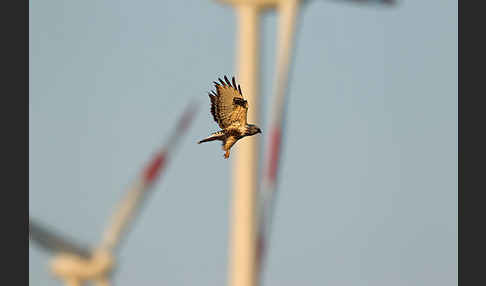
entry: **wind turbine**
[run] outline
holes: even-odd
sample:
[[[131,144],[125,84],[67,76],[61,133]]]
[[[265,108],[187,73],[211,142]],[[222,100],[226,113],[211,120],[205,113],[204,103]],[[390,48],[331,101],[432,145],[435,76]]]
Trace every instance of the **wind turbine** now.
[[[267,153],[267,159],[263,181],[263,189],[258,194],[258,161],[260,150],[258,138],[254,138],[239,146],[234,155],[233,176],[233,198],[230,243],[229,286],[252,286],[258,284],[262,268],[262,261],[266,251],[277,187],[279,165],[282,149],[287,94],[288,78],[299,5],[305,1],[293,0],[217,0],[234,6],[237,17],[237,66],[239,81],[252,107],[248,111],[248,120],[260,125],[259,63],[260,59],[259,44],[260,33],[259,29],[261,12],[265,10],[276,10],[279,16],[278,25],[276,69],[274,84],[274,94],[270,124],[270,140]],[[385,4],[395,4],[394,0],[344,0],[350,2]]]
[[[75,286],[82,285],[86,281],[92,281],[99,286],[106,286],[110,284],[109,280],[115,262],[114,253],[119,245],[124,233],[140,208],[142,203],[147,197],[154,184],[165,168],[179,140],[187,130],[195,114],[196,106],[193,102],[188,107],[179,120],[174,131],[164,146],[158,150],[133,183],[124,197],[119,203],[103,235],[101,243],[93,249],[81,246],[70,239],[62,236],[33,220],[29,219],[29,229],[30,239],[44,249],[56,255],[52,260],[50,266],[54,275],[65,281],[67,285]]]

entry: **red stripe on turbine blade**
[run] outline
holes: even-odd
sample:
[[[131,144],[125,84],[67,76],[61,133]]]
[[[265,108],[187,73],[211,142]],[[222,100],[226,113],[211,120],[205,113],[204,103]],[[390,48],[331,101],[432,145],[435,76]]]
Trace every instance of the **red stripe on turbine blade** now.
[[[277,174],[278,168],[278,161],[280,153],[281,137],[281,129],[278,127],[273,130],[271,138],[270,147],[270,153],[269,166],[268,175],[269,179],[272,183],[275,182]]]
[[[166,159],[166,154],[168,154],[164,151],[157,154],[146,168],[143,174],[144,183],[147,184],[151,184],[158,176],[165,165]]]

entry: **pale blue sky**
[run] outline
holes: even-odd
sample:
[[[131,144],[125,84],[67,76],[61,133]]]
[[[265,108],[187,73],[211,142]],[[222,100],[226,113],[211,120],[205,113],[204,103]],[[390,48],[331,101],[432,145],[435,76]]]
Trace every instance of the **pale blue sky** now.
[[[394,9],[341,3],[337,1],[309,1],[302,10],[291,78],[285,149],[269,259],[264,279],[266,285],[284,286],[289,285],[457,285],[457,1],[416,1],[402,1]],[[225,285],[227,280],[228,217],[231,197],[229,161],[223,159],[219,144],[196,145],[196,141],[217,129],[209,114],[208,92],[214,79],[225,74],[232,75],[235,69],[235,16],[232,9],[212,1],[30,1],[29,185],[29,214],[84,243],[97,244],[112,209],[142,166],[171,130],[178,116],[191,98],[198,98],[204,103],[165,175],[155,189],[120,251],[114,285]],[[270,13],[262,19],[262,117],[266,118],[272,85],[275,48],[276,14]],[[29,250],[29,277],[32,285],[62,285],[48,274],[49,255],[32,246]],[[267,122],[263,120],[262,127],[265,136]]]

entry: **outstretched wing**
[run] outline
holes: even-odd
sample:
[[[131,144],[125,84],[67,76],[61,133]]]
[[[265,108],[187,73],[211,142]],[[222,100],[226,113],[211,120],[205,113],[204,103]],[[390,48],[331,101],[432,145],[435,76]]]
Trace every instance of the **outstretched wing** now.
[[[240,86],[236,84],[234,76],[231,83],[225,75],[224,77],[225,81],[219,79],[220,83],[214,82],[216,90],[216,93],[212,91],[209,95],[211,102],[211,113],[213,118],[220,127],[224,129],[230,126],[234,123],[237,122],[243,125],[246,125],[248,104],[246,100],[243,98]]]

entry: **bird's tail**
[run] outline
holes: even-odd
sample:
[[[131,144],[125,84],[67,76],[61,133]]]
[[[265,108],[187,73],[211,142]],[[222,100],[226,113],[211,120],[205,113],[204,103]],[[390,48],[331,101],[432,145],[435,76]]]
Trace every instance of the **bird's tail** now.
[[[212,134],[208,137],[198,142],[198,144],[200,144],[206,142],[217,140],[223,140],[224,138],[224,133],[221,131],[219,131]]]

